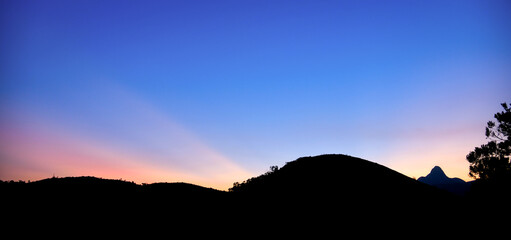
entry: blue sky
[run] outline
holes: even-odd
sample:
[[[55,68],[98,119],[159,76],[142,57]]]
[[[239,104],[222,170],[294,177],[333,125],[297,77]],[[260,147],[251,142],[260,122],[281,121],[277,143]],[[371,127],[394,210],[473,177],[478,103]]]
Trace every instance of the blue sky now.
[[[484,126],[504,101],[509,101],[511,86],[511,4],[506,1],[2,1],[0,25],[1,101],[2,154],[0,179],[36,179],[50,176],[54,172],[63,176],[80,174],[148,181],[188,181],[223,188],[233,183],[266,171],[270,165],[281,165],[298,157],[326,153],[342,153],[369,159],[415,177],[427,174],[434,165],[441,165],[447,174],[467,179],[468,164],[464,158],[470,150],[484,142]],[[84,145],[103,149],[88,157],[78,157],[91,150]],[[97,165],[87,165],[88,158],[94,158]],[[30,151],[38,146],[44,152]],[[64,154],[65,149],[74,149],[72,153]],[[120,169],[132,169],[114,173]]]

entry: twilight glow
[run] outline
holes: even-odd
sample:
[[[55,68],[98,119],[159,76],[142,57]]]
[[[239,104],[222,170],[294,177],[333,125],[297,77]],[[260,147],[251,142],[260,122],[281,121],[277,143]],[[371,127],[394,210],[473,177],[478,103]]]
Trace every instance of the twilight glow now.
[[[299,157],[330,153],[347,154],[380,163],[412,177],[424,176],[437,164],[450,176],[469,180],[465,154],[485,142],[484,127],[503,102],[511,102],[511,2],[502,0],[415,1],[69,1],[1,1],[0,7],[0,180],[36,180],[53,176],[79,176],[84,175],[144,182],[187,182],[225,190],[234,183],[262,173],[272,165],[282,165]]]

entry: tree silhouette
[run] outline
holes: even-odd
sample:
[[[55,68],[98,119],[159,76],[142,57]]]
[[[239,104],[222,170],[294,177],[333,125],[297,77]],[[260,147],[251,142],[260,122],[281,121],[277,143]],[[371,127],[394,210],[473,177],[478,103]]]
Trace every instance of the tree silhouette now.
[[[494,116],[497,121],[498,122],[488,121],[485,134],[487,139],[491,139],[488,143],[475,148],[475,150],[469,153],[466,158],[470,164],[470,171],[469,175],[474,178],[490,182],[509,182],[511,178],[511,166],[510,162],[511,146],[511,110],[507,103],[502,103],[503,111],[495,114]]]

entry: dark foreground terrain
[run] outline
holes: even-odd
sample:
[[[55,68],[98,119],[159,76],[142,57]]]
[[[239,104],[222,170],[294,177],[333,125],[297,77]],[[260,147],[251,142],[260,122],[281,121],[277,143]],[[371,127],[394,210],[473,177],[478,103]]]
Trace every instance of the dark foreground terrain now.
[[[90,230],[98,230],[113,224],[124,227],[128,232],[153,227],[180,230],[180,226],[200,226],[208,228],[249,229],[260,231],[282,229],[291,226],[301,231],[315,231],[320,228],[324,231],[351,230],[349,226],[362,226],[404,228],[428,228],[434,225],[437,230],[465,226],[464,216],[472,215],[467,198],[459,196],[412,179],[384,166],[361,159],[344,155],[323,155],[314,157],[304,157],[288,163],[281,168],[273,167],[265,174],[236,184],[227,192],[185,183],[159,183],[139,185],[126,181],[84,177],[51,178],[29,183],[15,182],[4,182],[0,183],[5,217],[21,223],[33,223],[37,226],[67,227],[80,229],[85,226]],[[294,230],[291,236],[300,234]]]

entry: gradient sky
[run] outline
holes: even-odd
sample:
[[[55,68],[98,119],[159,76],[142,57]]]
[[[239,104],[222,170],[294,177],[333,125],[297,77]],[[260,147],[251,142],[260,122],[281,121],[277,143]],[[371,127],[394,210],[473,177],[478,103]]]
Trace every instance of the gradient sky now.
[[[0,180],[36,180],[53,176],[77,176],[84,175],[131,180],[139,183],[182,181],[222,189],[268,170],[271,165],[282,165],[299,157],[330,153],[341,153],[363,158],[385,165],[411,177],[425,176],[436,165],[441,166],[448,176],[469,180],[466,154],[485,141],[484,126],[500,108],[500,103],[511,101],[511,2],[487,0],[433,1],[189,1],[29,1],[1,0],[0,6]]]

